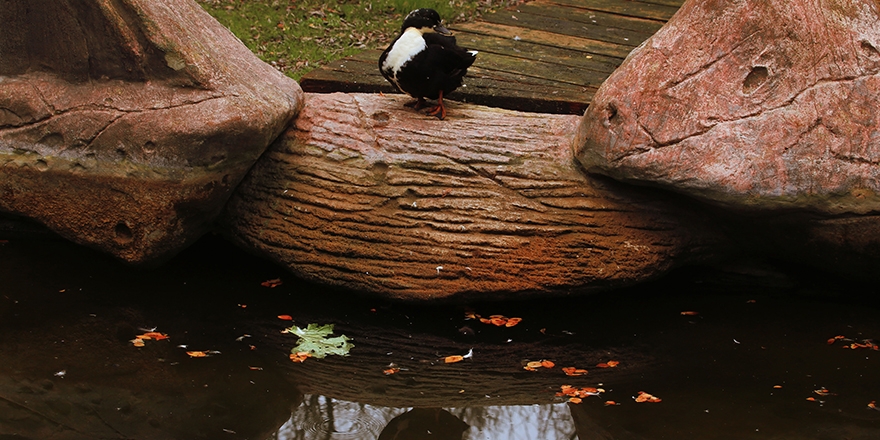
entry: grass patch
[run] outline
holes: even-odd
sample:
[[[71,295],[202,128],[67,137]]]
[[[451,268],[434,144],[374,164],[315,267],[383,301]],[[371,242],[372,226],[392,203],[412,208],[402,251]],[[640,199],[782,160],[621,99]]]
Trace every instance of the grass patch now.
[[[486,12],[493,12],[498,8],[522,3],[524,0],[383,0],[367,1],[347,0],[333,3],[311,0],[198,0],[202,7],[229,29],[258,57],[296,80],[311,70],[366,49],[384,48],[397,36],[403,17],[418,6],[436,9],[447,24],[474,20]]]

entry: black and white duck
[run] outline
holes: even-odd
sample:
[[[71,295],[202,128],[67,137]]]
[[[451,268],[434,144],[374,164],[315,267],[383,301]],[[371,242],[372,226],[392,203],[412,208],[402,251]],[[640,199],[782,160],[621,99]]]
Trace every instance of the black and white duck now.
[[[442,24],[440,16],[435,10],[422,8],[414,10],[406,16],[401,28],[401,33],[379,57],[379,67],[383,76],[400,91],[414,97],[418,101],[406,105],[419,109],[425,107],[425,99],[437,100],[437,106],[430,109],[427,114],[435,116],[442,120],[446,117],[446,109],[443,102],[443,97],[460,87],[467,70],[474,62],[477,52],[459,47],[455,38]]]

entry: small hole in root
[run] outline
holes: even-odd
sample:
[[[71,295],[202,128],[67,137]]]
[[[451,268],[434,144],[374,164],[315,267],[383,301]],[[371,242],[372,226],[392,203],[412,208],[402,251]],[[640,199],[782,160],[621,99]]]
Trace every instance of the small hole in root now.
[[[130,227],[124,222],[120,221],[121,222],[117,223],[114,229],[115,236],[114,239],[118,244],[127,244],[133,241],[133,233]]]
[[[769,72],[767,68],[763,66],[754,66],[751,70],[743,82],[743,94],[750,94],[766,82],[769,76]]]

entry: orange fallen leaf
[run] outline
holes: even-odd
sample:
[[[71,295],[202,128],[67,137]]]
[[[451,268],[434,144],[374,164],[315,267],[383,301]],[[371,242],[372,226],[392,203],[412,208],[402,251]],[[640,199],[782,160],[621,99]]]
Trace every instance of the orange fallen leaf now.
[[[273,288],[282,285],[282,281],[279,277],[275,279],[267,280],[261,283],[261,286],[266,287]]]
[[[547,368],[551,368],[555,367],[555,363],[551,361],[547,360],[542,360],[540,363],[542,367]]]
[[[390,375],[398,373],[400,370],[399,368],[393,367],[392,368],[388,368],[383,370],[383,373],[386,375]]]
[[[160,340],[169,339],[168,335],[158,332],[147,332],[137,337],[146,340],[152,339],[155,340]]]
[[[456,363],[461,361],[465,358],[461,355],[453,355],[445,357],[444,360],[445,363]]]
[[[566,396],[570,397],[574,397],[583,399],[589,396],[598,396],[605,391],[602,389],[591,387],[587,387],[577,388],[570,385],[560,385],[560,392],[557,392],[556,395],[558,397]]]
[[[567,400],[570,402],[576,404],[580,404],[582,401],[582,399],[578,397],[571,397]]]
[[[522,321],[522,318],[514,317],[510,318],[509,318],[505,324],[505,327],[512,327],[516,325]]]
[[[846,337],[842,335],[838,335],[831,338],[830,337],[827,341],[828,344],[830,345],[837,341],[845,338]]]
[[[619,365],[619,361],[610,360],[606,363],[609,367],[613,368],[618,366]]]
[[[816,394],[821,396],[825,396],[834,395],[834,393],[832,393],[828,390],[824,388],[820,389],[819,389],[812,391]]]
[[[583,369],[578,369],[575,367],[563,367],[562,370],[566,375],[571,376],[579,376],[583,375],[588,374],[588,371]]]
[[[773,388],[776,389],[780,389],[783,387],[780,385],[774,385]]]
[[[136,338],[132,340],[131,341],[134,347],[144,347],[145,345],[143,340],[139,338]]]
[[[292,353],[288,356],[293,362],[297,363],[301,363],[305,361],[307,359],[311,357],[311,354],[308,352],[295,352],[297,353]]]
[[[879,408],[875,401],[870,401],[867,406],[871,409],[880,411],[880,406]]]
[[[655,403],[660,402],[663,400],[648,393],[639,390],[638,395],[634,400],[638,403],[644,403],[642,402]]]
[[[604,404],[606,406],[613,406],[620,405],[620,404],[612,400],[607,400],[609,401],[605,401]]]
[[[683,311],[679,314],[686,316],[694,316],[700,314],[696,311]]]
[[[542,366],[542,361],[529,361],[526,366],[533,369],[541,368]]]
[[[503,317],[496,316],[492,317],[491,317],[490,321],[492,325],[499,326],[503,326],[507,323],[507,319]]]
[[[186,354],[190,356],[192,358],[199,358],[206,357],[209,355],[204,351],[187,351]]]
[[[249,366],[250,371],[251,370],[258,371],[262,371],[263,369],[262,367],[254,366]]]
[[[808,401],[815,401],[817,400],[813,397],[809,397],[805,399]]]
[[[290,321],[294,320],[293,319],[293,317],[289,315],[278,315],[277,318],[281,320]]]

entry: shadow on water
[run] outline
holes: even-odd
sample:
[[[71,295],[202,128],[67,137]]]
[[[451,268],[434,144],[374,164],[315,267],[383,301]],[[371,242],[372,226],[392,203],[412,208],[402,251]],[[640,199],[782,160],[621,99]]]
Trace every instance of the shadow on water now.
[[[10,240],[0,246],[0,439],[370,439],[391,440],[420,439],[880,439],[880,412],[867,405],[880,399],[880,352],[867,348],[842,348],[880,335],[880,297],[873,287],[846,284],[826,276],[775,268],[771,271],[698,269],[684,270],[638,288],[583,297],[487,304],[414,306],[360,297],[298,281],[278,267],[246,255],[216,237],[207,237],[160,269],[140,270],[125,267],[103,256],[63,242]],[[355,343],[349,354],[293,363],[288,357],[298,338],[280,330],[311,323],[331,324]],[[601,388],[605,392],[574,405],[558,394],[562,385]],[[467,315],[522,317],[515,327],[495,327]],[[148,340],[138,349],[130,340],[154,327],[170,339]],[[634,399],[641,390],[660,397],[660,403],[637,403]],[[556,366],[525,371],[527,361],[551,360]],[[586,376],[567,377],[561,367],[587,369]],[[456,363],[445,363],[444,357],[469,353],[474,355]],[[271,289],[260,283],[280,277],[284,283]],[[192,358],[186,351],[206,351],[208,357]],[[614,368],[596,367],[611,360],[621,362]],[[828,343],[837,334],[848,338]]]

